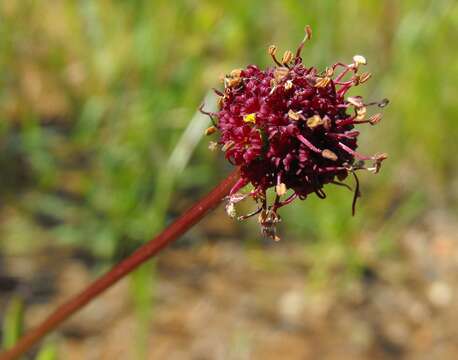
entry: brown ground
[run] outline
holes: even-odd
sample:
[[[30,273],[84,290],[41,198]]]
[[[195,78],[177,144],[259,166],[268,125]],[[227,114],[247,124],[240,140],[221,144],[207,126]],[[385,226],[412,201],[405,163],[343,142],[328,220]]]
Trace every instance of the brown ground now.
[[[431,214],[422,225],[415,225],[401,236],[401,256],[384,259],[373,259],[361,278],[339,284],[337,272],[328,282],[317,286],[309,283],[310,266],[303,258],[304,246],[286,240],[264,249],[242,248],[237,241],[222,240],[193,247],[178,247],[168,250],[161,255],[157,265],[158,272],[148,344],[148,359],[358,359],[458,359],[458,305],[456,301],[458,286],[458,226],[442,214]],[[124,280],[63,326],[56,338],[61,359],[77,360],[82,359],[138,359],[138,317],[133,310],[129,281]],[[0,283],[1,307],[12,293],[20,291],[31,298],[27,313],[28,326],[38,322],[56,304],[86,285],[91,278],[88,264],[75,258],[74,254],[47,251],[34,259],[5,258]],[[370,258],[370,238],[360,249]],[[21,279],[21,284],[15,284],[13,279]]]

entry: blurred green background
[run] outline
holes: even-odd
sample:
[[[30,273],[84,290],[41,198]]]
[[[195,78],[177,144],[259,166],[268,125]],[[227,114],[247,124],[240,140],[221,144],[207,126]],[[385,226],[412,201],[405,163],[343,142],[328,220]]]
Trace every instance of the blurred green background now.
[[[304,25],[311,24],[314,37],[304,50],[304,62],[322,68],[337,61],[349,62],[354,54],[364,54],[368,60],[367,71],[374,73],[367,85],[355,89],[370,99],[390,98],[390,103],[379,126],[363,129],[361,150],[366,153],[387,152],[390,156],[379,175],[362,174],[362,194],[355,217],[351,217],[351,194],[344,189],[328,187],[326,201],[311,196],[307,201],[297,202],[282,211],[283,221],[280,230],[284,243],[298,244],[295,248],[312,266],[307,279],[325,281],[334,267],[344,270],[337,276],[358,276],[375,258],[397,256],[403,229],[418,223],[432,211],[439,210],[456,219],[458,194],[457,150],[458,116],[458,3],[452,0],[264,1],[259,0],[95,1],[45,1],[9,0],[0,2],[0,253],[5,257],[26,256],[47,248],[79,249],[95,259],[101,268],[122,257],[149,238],[231,170],[221,155],[208,151],[208,139],[201,135],[209,120],[196,111],[205,98],[209,108],[214,101],[207,90],[220,86],[219,75],[252,62],[262,67],[272,64],[265,50],[273,43],[282,51],[295,48],[303,36]],[[235,225],[228,221],[229,231],[241,247],[260,250],[265,244],[254,221]],[[197,236],[189,236],[188,246],[218,238],[203,227]],[[150,295],[137,291],[140,307],[147,311]],[[149,274],[136,279],[138,290],[151,281]],[[371,251],[363,251],[359,242],[370,237]],[[256,253],[269,263],[269,250]]]

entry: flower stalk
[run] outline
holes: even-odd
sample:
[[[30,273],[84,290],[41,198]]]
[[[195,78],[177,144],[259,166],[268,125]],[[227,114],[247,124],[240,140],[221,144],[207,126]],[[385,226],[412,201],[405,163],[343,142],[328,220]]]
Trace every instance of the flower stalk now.
[[[209,211],[217,206],[229,193],[231,189],[240,177],[239,169],[237,168],[208,194],[200,200],[161,233],[135,251],[134,253],[127,258],[116,265],[109,271],[95,281],[84,290],[59,307],[52,313],[39,325],[19,340],[15,346],[5,352],[0,353],[0,360],[12,360],[17,359],[28,351],[36,344],[68,318],[94,299],[108,288],[127,275],[158,253],[165,247],[177,239],[203,218]]]

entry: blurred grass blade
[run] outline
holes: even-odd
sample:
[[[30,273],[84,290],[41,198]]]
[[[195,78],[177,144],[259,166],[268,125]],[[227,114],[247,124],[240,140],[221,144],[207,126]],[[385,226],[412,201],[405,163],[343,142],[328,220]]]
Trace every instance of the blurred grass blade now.
[[[13,297],[10,301],[7,307],[3,324],[3,339],[2,344],[5,349],[13,346],[21,336],[23,332],[24,310],[24,305],[22,300],[18,297]]]
[[[177,175],[183,171],[199,142],[203,136],[205,128],[209,127],[209,122],[206,117],[199,110],[194,115],[180,138],[168,160],[167,166],[173,175]],[[215,107],[216,97],[213,92],[208,92],[204,100],[205,107],[207,111],[216,111]]]

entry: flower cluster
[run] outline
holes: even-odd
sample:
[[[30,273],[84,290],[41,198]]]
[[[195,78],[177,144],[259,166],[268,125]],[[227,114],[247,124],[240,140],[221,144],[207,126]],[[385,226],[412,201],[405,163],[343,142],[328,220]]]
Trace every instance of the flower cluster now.
[[[311,192],[324,199],[323,185],[330,183],[349,187],[341,182],[351,173],[356,181],[352,210],[359,195],[359,183],[355,173],[362,168],[377,173],[382,161],[387,158],[386,154],[377,154],[373,156],[365,156],[356,151],[359,133],[354,126],[361,124],[375,125],[382,118],[380,113],[369,115],[367,109],[371,104],[383,108],[389,101],[367,103],[359,96],[347,96],[349,89],[364,83],[371,77],[370,73],[358,71],[367,61],[362,55],[355,55],[351,64],[337,63],[320,72],[314,67],[307,67],[302,63],[301,52],[306,41],[311,38],[311,30],[306,26],[305,35],[296,52],[286,51],[280,60],[276,57],[277,48],[271,45],[268,50],[276,66],[263,70],[253,65],[232,71],[224,77],[224,91],[214,90],[218,96],[218,111],[210,113],[201,110],[212,118],[213,125],[206,130],[206,134],[220,133],[219,141],[209,144],[212,149],[220,147],[231,164],[240,167],[241,177],[230,193],[226,209],[230,216],[236,217],[235,204],[249,196],[260,205],[253,213],[237,218],[241,220],[258,214],[263,234],[278,241],[275,226],[280,220],[277,210],[297,198],[305,199]],[[268,205],[266,192],[270,187],[275,189],[275,200]],[[254,189],[245,194],[238,192],[250,182]]]

